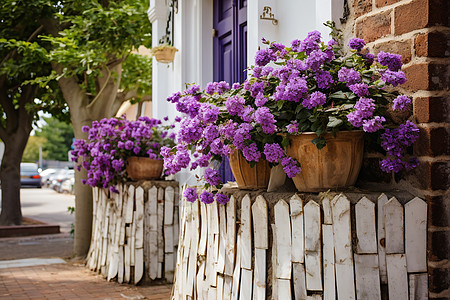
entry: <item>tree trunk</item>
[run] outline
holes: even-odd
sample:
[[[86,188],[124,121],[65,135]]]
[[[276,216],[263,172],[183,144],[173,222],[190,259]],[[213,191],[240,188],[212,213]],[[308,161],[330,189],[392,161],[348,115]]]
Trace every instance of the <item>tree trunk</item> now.
[[[22,218],[20,198],[20,164],[23,153],[28,140],[31,129],[31,122],[27,125],[25,119],[23,122],[19,122],[21,128],[18,129],[16,133],[3,140],[5,145],[5,149],[1,165],[0,177],[2,190],[1,204],[2,208],[0,216],[0,225],[22,225]]]

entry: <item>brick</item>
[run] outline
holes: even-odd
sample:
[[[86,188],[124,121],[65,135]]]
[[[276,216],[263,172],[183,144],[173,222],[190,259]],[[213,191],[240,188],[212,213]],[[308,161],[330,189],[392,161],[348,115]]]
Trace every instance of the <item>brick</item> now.
[[[422,156],[429,156],[450,155],[450,130],[443,127],[431,128],[427,128],[419,127],[420,130],[419,139],[416,141],[414,149],[415,155]]]
[[[446,42],[450,41],[450,33],[446,34],[442,32],[428,32],[426,33],[417,35],[414,41],[415,55],[421,57],[450,57],[450,52]]]
[[[429,17],[430,22],[429,26],[440,25],[446,26],[450,26],[450,2],[447,0],[429,0],[430,18]]]
[[[450,123],[450,96],[446,97],[419,97],[414,99],[413,106],[414,115],[416,123],[442,122],[446,122]]]
[[[450,287],[450,269],[448,268],[429,268],[428,273],[429,285],[428,283],[429,292],[431,293],[435,293],[437,294],[449,289]],[[439,299],[449,299],[444,297]]]
[[[450,227],[450,196],[448,193],[447,195],[435,196],[430,196],[424,197],[428,205],[428,226],[439,227]]]
[[[450,88],[450,64],[444,64],[432,63],[431,62],[429,71],[430,79],[430,85],[429,89],[432,90],[449,90]]]
[[[443,162],[437,161],[435,162],[420,162],[417,168],[413,169],[408,175],[407,179],[412,185],[425,190],[442,190],[446,191],[450,183],[450,162]]]
[[[391,34],[391,16],[392,10],[388,10],[388,11],[377,14],[372,16],[366,17],[362,19],[357,22],[355,28],[356,36],[363,39],[367,42],[372,42],[376,40],[381,37]]]
[[[376,7],[383,7],[389,5],[394,4],[403,0],[375,0],[375,3]]]
[[[407,80],[405,84],[401,86],[409,91],[428,90],[430,86],[429,63],[420,63],[418,64],[413,64],[407,67],[403,68],[403,70],[405,73]]]
[[[356,0],[353,2],[353,6],[355,17],[356,18],[371,11],[372,11],[372,0]]]
[[[405,41],[398,41],[392,40],[392,41],[376,44],[373,48],[373,53],[375,56],[381,51],[399,54],[402,56],[402,63],[405,64],[411,61],[411,43],[409,40]]]

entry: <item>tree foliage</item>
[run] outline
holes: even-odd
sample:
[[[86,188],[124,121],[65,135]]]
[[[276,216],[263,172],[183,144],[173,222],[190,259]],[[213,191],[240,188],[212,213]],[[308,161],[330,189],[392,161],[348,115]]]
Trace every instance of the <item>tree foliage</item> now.
[[[51,160],[68,161],[68,152],[70,151],[74,136],[73,129],[71,125],[65,122],[59,120],[53,117],[49,117],[44,119],[45,123],[41,128],[37,129],[35,133],[36,137],[41,137],[45,139],[45,141],[42,145],[43,154],[43,158],[47,160]]]

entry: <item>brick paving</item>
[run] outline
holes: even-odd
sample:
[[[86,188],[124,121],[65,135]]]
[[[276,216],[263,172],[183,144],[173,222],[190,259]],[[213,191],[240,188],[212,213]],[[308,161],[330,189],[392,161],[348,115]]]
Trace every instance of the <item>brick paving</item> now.
[[[57,264],[39,265],[24,267],[13,267],[0,269],[0,299],[10,299],[14,300],[27,299],[134,299],[169,300],[172,286],[168,284],[157,284],[136,286],[127,284],[119,284],[115,282],[108,282],[101,276],[85,267],[82,261],[68,261],[64,264]],[[59,257],[67,260],[71,254],[72,241],[70,236],[62,235],[25,237],[17,238],[0,238],[0,261],[30,258],[50,258]]]

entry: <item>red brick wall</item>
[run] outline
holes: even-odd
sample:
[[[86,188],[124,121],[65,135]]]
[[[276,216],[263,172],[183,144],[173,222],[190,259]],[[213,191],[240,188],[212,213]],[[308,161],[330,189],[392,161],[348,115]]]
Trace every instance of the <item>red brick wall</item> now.
[[[428,203],[428,257],[429,295],[430,299],[450,299],[450,91],[450,0],[348,0],[350,15],[344,26],[346,37],[354,36],[365,39],[369,50],[376,55],[380,50],[401,54],[404,65],[402,69],[407,77],[407,82],[399,90],[413,99],[413,107],[408,117],[416,123],[420,129],[420,137],[414,148],[414,154],[419,158],[421,165],[415,170],[396,178],[396,182],[392,177],[371,171],[372,178],[397,184],[401,178],[401,185],[413,194],[424,197]],[[374,154],[367,154],[366,175],[370,172],[370,167],[378,157]]]

